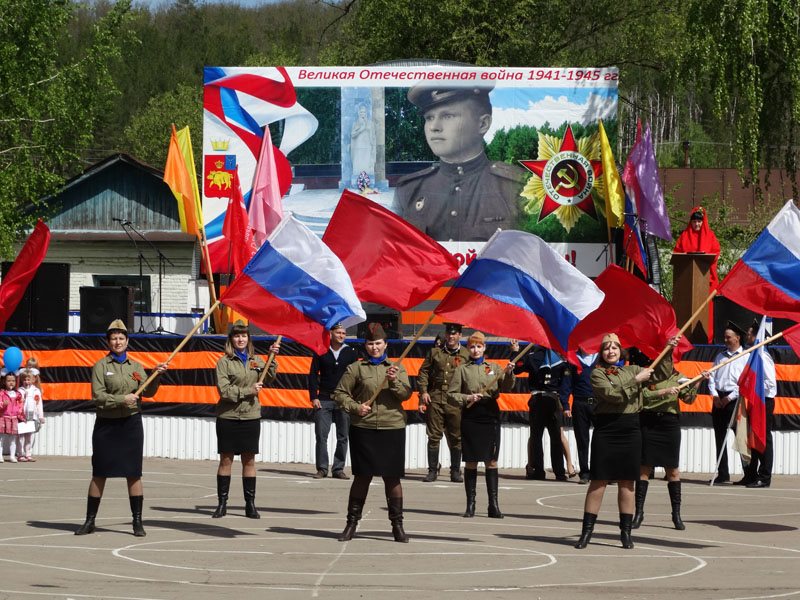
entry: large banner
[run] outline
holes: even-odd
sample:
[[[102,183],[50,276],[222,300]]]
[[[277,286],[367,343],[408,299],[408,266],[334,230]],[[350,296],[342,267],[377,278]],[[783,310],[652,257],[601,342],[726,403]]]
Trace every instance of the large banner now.
[[[204,77],[203,196],[204,219],[215,272],[229,272],[227,241],[221,237],[233,170],[238,167],[243,195],[248,204],[262,137],[267,127],[277,150],[278,179],[285,194],[282,205],[321,236],[344,188],[357,191],[395,212],[448,247],[465,264],[498,228],[531,231],[549,242],[590,277],[601,273],[611,258],[603,251],[608,242],[602,187],[598,122],[600,118],[615,145],[618,70],[587,68],[491,68],[411,65],[362,67],[206,67]]]

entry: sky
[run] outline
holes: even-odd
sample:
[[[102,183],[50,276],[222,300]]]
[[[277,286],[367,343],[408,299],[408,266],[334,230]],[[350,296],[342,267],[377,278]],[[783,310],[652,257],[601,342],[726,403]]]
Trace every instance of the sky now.
[[[268,4],[276,4],[282,0],[196,0],[197,4],[234,4],[245,7],[256,7]],[[154,8],[173,5],[174,0],[134,0],[134,4],[142,5]]]

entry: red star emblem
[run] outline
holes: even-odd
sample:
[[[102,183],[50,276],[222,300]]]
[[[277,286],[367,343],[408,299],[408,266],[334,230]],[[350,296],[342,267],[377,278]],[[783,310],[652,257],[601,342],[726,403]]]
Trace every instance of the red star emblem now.
[[[595,179],[602,173],[602,163],[600,159],[591,160],[579,153],[570,125],[566,130],[558,152],[548,160],[520,160],[523,166],[537,176],[541,178],[545,192],[542,208],[537,222],[540,222],[562,206],[575,206],[593,218],[598,219],[591,194]]]

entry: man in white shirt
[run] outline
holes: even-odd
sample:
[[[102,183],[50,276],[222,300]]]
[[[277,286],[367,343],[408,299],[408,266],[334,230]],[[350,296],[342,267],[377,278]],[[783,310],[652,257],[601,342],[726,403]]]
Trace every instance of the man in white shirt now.
[[[773,446],[772,435],[774,415],[775,399],[777,389],[775,363],[765,346],[762,353],[762,358],[764,367],[766,416],[766,438],[765,449],[763,453],[753,450],[750,462],[744,470],[744,477],[733,485],[744,485],[749,488],[765,488],[770,486],[773,461]],[[757,334],[759,330],[759,322],[755,319],[748,329],[746,339],[747,345],[753,345],[756,341]]]
[[[721,459],[716,478],[712,481],[715,485],[719,484],[730,483],[730,477],[727,454],[726,441],[728,427],[735,428],[732,419],[739,395],[738,380],[747,363],[746,358],[740,358],[711,373],[708,382],[709,392],[712,397],[713,403],[711,414],[715,436],[716,456],[719,457],[721,451]],[[713,367],[742,352],[742,341],[745,335],[743,329],[729,320],[724,331],[723,339],[726,349],[715,356]]]

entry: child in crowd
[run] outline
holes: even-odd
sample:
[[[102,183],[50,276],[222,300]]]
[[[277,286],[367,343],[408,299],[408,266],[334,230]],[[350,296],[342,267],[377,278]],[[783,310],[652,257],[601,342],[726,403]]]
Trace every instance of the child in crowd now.
[[[26,421],[31,421],[36,424],[36,428],[34,432],[19,434],[19,462],[36,462],[32,455],[32,449],[36,434],[41,426],[45,421],[43,407],[42,392],[40,388],[35,385],[33,373],[28,369],[23,369],[19,375],[20,387],[19,391],[22,396],[23,402],[24,417]]]
[[[18,424],[20,420],[24,421],[24,414],[22,396],[16,389],[17,379],[13,373],[7,373],[3,376],[0,394],[0,462],[3,462],[2,447],[8,440],[10,462],[17,462],[16,452],[18,433]]]
[[[33,377],[33,383],[36,387],[41,388],[41,381],[38,360],[34,357],[30,357],[26,362],[24,366],[18,369],[15,374],[18,378],[22,372],[22,371],[27,370]]]

